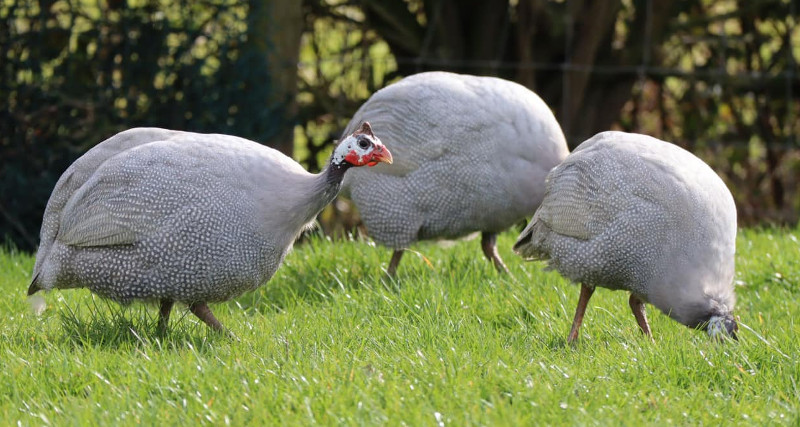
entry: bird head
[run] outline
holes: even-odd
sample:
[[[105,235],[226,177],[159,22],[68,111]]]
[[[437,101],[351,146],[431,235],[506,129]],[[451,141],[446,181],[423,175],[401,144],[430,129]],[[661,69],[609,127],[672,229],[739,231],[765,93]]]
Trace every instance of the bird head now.
[[[706,331],[711,338],[715,340],[721,341],[726,337],[728,337],[738,341],[737,331],[738,333],[738,325],[732,314],[727,314],[725,315],[712,315],[709,319],[705,326]]]
[[[371,127],[368,122],[363,122],[360,128],[343,140],[335,147],[332,159],[333,164],[339,166],[346,164],[353,166],[374,166],[382,162],[390,164],[394,161],[390,152],[374,134]]]

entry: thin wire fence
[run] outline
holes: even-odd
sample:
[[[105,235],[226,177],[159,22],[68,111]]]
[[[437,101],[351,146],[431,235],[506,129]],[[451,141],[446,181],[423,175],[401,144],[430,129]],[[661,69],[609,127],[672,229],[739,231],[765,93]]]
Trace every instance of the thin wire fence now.
[[[513,76],[528,72],[547,74],[550,94],[557,93],[555,102],[548,102],[555,113],[572,148],[590,136],[580,125],[581,116],[571,116],[568,100],[580,95],[573,84],[575,74],[612,82],[616,76],[634,81],[628,100],[611,128],[648,134],[676,143],[700,156],[722,175],[734,193],[744,222],[796,223],[800,209],[800,99],[797,94],[800,82],[797,64],[800,53],[800,31],[797,27],[797,1],[770,1],[768,5],[781,10],[759,19],[748,34],[741,25],[729,25],[730,21],[744,18],[735,8],[740,2],[713,1],[729,8],[702,19],[703,24],[679,22],[658,38],[654,35],[656,0],[633,1],[645,15],[641,33],[627,35],[642,41],[634,60],[622,63],[600,60],[590,63],[573,62],[575,44],[578,36],[573,32],[578,17],[571,15],[571,1],[567,0],[561,20],[565,29],[561,59],[506,61],[501,52],[491,59],[463,59],[441,58],[431,54],[434,34],[443,29],[433,27],[440,20],[433,16],[425,32],[420,56],[366,55],[320,55],[312,60],[301,61],[299,66],[312,68],[334,64],[344,69],[379,67],[417,71],[445,70],[484,75]],[[339,110],[331,113],[346,123],[353,111]],[[777,29],[763,28],[774,20]],[[541,86],[532,88],[542,96]],[[602,103],[589,108],[604,109]],[[497,27],[498,32],[509,31],[504,27]],[[392,82],[384,81],[378,88]]]
[[[299,67],[316,67],[322,64],[335,63],[346,68],[372,66],[381,63],[385,67],[394,64],[415,66],[417,71],[434,69],[471,71],[498,75],[511,74],[520,71],[547,71],[561,73],[561,100],[570,99],[572,94],[571,79],[564,77],[573,73],[610,76],[636,76],[639,87],[643,86],[651,79],[662,81],[669,78],[679,79],[686,82],[700,82],[710,85],[711,96],[718,95],[723,87],[744,87],[775,86],[775,82],[782,82],[783,88],[781,98],[788,107],[782,119],[783,126],[790,127],[799,120],[798,113],[800,109],[795,87],[800,86],[800,75],[795,57],[800,55],[800,46],[787,49],[787,67],[777,70],[744,69],[730,70],[726,69],[729,59],[743,60],[730,55],[731,40],[740,39],[741,35],[730,35],[723,24],[717,33],[676,35],[688,46],[704,43],[720,44],[716,67],[698,67],[693,63],[665,66],[652,59],[657,47],[652,38],[654,0],[645,0],[644,7],[646,16],[643,34],[644,39],[639,63],[631,65],[585,64],[571,62],[575,16],[566,12],[563,17],[566,34],[564,38],[563,61],[558,62],[536,61],[517,61],[437,58],[425,55],[416,57],[396,56],[387,53],[384,57],[366,56],[357,59],[343,54],[318,57],[313,61],[300,61]],[[574,133],[566,101],[552,106],[559,117],[562,128],[570,141],[587,136]],[[792,150],[800,147],[800,132],[786,132],[775,139],[768,141],[772,148],[780,150]],[[786,14],[787,33],[800,43],[800,33],[797,29],[797,1],[793,0],[783,4]],[[752,145],[752,140],[727,137],[723,139],[703,138],[703,145],[710,147],[726,146],[745,147]],[[439,22],[434,16],[425,33],[422,52],[429,52],[433,34],[437,31],[434,23]],[[732,12],[725,12],[714,18],[721,21],[736,15]],[[638,102],[644,102],[645,91],[639,90],[633,96],[638,97]],[[567,0],[565,10],[570,11],[571,0]],[[440,7],[435,9],[433,13],[442,13]]]

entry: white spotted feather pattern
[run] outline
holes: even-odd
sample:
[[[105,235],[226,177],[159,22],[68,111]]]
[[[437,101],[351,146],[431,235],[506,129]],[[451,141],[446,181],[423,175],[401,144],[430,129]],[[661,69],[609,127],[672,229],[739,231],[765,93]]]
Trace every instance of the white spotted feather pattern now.
[[[545,175],[568,154],[565,138],[552,112],[538,96],[519,84],[500,79],[440,72],[427,72],[410,76],[377,92],[357,111],[343,134],[349,134],[362,121],[369,121],[380,133],[381,139],[393,153],[394,163],[389,167],[382,165],[369,169],[354,170],[345,177],[344,187],[358,208],[369,235],[381,244],[396,249],[405,248],[420,239],[457,238],[475,231],[500,232],[533,212],[542,200]]]
[[[79,159],[62,175],[49,200],[43,220],[41,239],[29,294],[44,289],[84,287],[100,295],[124,304],[137,300],[159,300],[169,302],[166,317],[172,300],[189,304],[225,301],[262,285],[274,274],[299,234],[338,193],[344,173],[352,164],[341,161],[347,153],[357,153],[365,160],[381,146],[375,136],[358,136],[365,148],[357,148],[353,138],[336,148],[330,164],[321,174],[311,174],[282,153],[254,142],[228,135],[191,133],[140,127],[120,133],[96,146]],[[202,319],[216,328],[218,323],[209,312]],[[381,151],[383,161],[391,161],[391,154]]]
[[[544,199],[529,225],[520,235],[515,250],[524,257],[547,260],[552,267],[571,280],[593,287],[628,290],[683,324],[695,327],[715,316],[729,316],[735,305],[733,285],[736,226],[736,208],[729,190],[712,169],[692,154],[674,145],[648,136],[618,132],[603,132],[584,142],[548,175]]]

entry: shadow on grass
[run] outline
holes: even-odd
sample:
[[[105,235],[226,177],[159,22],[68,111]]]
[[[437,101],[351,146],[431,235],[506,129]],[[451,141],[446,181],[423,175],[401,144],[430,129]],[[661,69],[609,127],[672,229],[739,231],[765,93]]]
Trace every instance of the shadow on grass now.
[[[371,255],[375,248],[367,245],[352,247],[331,254],[328,242],[311,242],[307,248],[281,267],[273,278],[257,289],[226,302],[210,305],[214,314],[229,314],[241,318],[234,321],[238,324],[250,324],[248,319],[284,312],[298,305],[321,306],[341,294],[363,291],[396,294],[422,280],[428,281],[444,274],[449,270],[441,265],[434,267],[427,264],[416,269],[409,265],[399,272],[396,279],[387,276],[382,265],[375,258],[388,259],[391,252],[385,250],[375,256],[361,256],[363,252]],[[179,347],[198,346],[226,338],[214,333],[178,304],[173,310],[169,328],[163,336],[157,332],[158,310],[157,305],[137,303],[125,307],[93,295],[90,300],[78,306],[73,305],[61,309],[59,317],[65,340],[80,346],[93,346],[116,348],[138,345],[160,348],[167,346]],[[481,258],[479,271],[472,273],[477,268],[471,259],[469,265],[458,267],[470,276],[496,275],[492,267]],[[499,329],[512,329],[519,323],[510,316],[503,316],[495,326]],[[317,262],[323,255],[328,257],[324,263]]]
[[[258,314],[262,315],[282,312],[289,308],[301,303],[314,305],[323,303],[331,298],[336,294],[342,292],[358,292],[358,290],[383,288],[391,292],[398,292],[402,286],[402,279],[393,279],[388,277],[382,272],[367,272],[364,265],[357,263],[346,268],[335,268],[322,274],[318,271],[308,272],[308,265],[288,265],[282,266],[278,277],[274,277],[268,282],[252,292],[246,293],[226,303],[232,311],[239,311],[251,315]]]
[[[336,294],[365,290],[369,291],[381,289],[393,293],[397,293],[407,286],[413,286],[415,281],[428,279],[431,274],[438,275],[448,270],[442,266],[436,267],[422,253],[408,249],[404,266],[393,279],[385,271],[393,251],[385,248],[378,248],[368,239],[358,236],[348,235],[344,241],[332,244],[330,239],[315,231],[301,244],[296,244],[294,252],[280,267],[273,278],[253,292],[242,295],[229,303],[248,313],[270,314],[283,311],[300,303],[314,305],[326,302]],[[411,266],[414,256],[421,259],[425,262],[415,268]]]
[[[157,329],[158,317],[157,310],[145,304],[136,303],[130,306],[121,306],[113,302],[93,297],[90,302],[85,303],[86,310],[74,310],[67,306],[58,312],[58,317],[61,323],[62,341],[81,347],[96,347],[113,349],[146,347],[150,350],[166,350],[188,348],[201,352],[210,348],[211,343],[232,339],[226,335],[211,330],[206,325],[188,321],[183,318],[188,311],[175,309],[170,322],[170,326],[165,333]],[[83,313],[89,312],[88,316]]]

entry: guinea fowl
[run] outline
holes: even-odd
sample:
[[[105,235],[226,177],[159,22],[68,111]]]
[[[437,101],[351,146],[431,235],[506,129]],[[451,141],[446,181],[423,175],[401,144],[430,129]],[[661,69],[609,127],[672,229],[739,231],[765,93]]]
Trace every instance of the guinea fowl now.
[[[584,142],[548,175],[544,200],[514,246],[516,253],[531,259],[548,260],[550,266],[572,281],[581,283],[580,296],[568,342],[576,340],[587,304],[596,287],[630,291],[629,304],[642,331],[650,337],[644,302],[650,303],[675,320],[691,328],[704,328],[712,338],[735,337],[738,326],[732,315],[735,303],[733,284],[735,243],[737,227],[735,205],[730,191],[710,167],[689,152],[669,143],[644,135],[605,131]]]
[[[539,205],[544,193],[544,178],[549,171],[566,157],[568,150],[563,132],[549,108],[537,95],[519,84],[497,78],[438,72],[426,72],[407,77],[376,92],[358,110],[345,130],[346,135],[365,119],[381,129],[381,138],[392,151],[395,161],[391,168],[379,167],[368,170],[355,170],[345,178],[344,188],[357,207],[369,235],[377,242],[395,250],[386,272],[393,276],[404,250],[417,240],[442,238],[449,239],[458,238],[476,231],[482,231],[482,251],[500,272],[506,269],[496,249],[496,234],[528,216]]]
[[[278,151],[248,140],[222,134],[202,134],[143,127],[122,132],[97,145],[73,163],[59,179],[46,207],[29,296],[40,290],[84,287],[101,296],[126,304],[135,300],[160,301],[159,330],[165,330],[174,301],[187,304],[191,312],[215,330],[224,329],[206,305],[210,302],[221,302],[257,288],[273,275],[298,236],[338,194],[344,174],[350,167],[392,162],[392,157],[366,122],[336,146],[327,166],[320,174],[310,174],[294,161]]]

